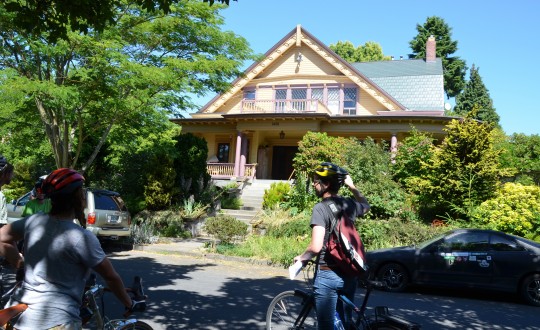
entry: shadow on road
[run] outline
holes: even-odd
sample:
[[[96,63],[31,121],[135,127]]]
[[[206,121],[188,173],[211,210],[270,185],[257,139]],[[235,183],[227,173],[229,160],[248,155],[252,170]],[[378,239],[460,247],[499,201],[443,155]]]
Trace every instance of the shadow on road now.
[[[165,329],[264,329],[266,310],[273,297],[279,293],[303,285],[302,281],[291,281],[282,276],[277,276],[275,270],[266,276],[261,276],[261,270],[254,271],[259,266],[247,265],[237,265],[233,267],[206,260],[191,259],[186,265],[164,262],[151,254],[134,256],[125,251],[113,253],[112,261],[125,280],[135,275],[142,275],[150,298],[148,311],[140,317],[154,321]],[[521,304],[514,295],[498,294],[460,290],[417,289],[406,293],[391,293],[374,290],[368,306],[387,305],[391,312],[421,324],[423,329],[486,329],[527,330],[540,329],[540,308]],[[111,306],[110,314],[121,314],[120,306]],[[356,301],[361,302],[363,290],[359,288]],[[176,258],[172,256],[160,256],[164,258]]]

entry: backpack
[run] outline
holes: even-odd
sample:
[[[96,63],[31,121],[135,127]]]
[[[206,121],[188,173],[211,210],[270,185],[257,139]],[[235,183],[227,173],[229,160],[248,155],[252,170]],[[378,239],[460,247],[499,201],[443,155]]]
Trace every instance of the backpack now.
[[[352,220],[348,216],[344,211],[343,213],[333,200],[328,199],[323,201],[333,216],[330,228],[330,232],[326,234],[323,246],[326,252],[334,262],[344,275],[353,276],[359,276],[365,273],[368,269],[366,261],[364,247],[361,239]]]

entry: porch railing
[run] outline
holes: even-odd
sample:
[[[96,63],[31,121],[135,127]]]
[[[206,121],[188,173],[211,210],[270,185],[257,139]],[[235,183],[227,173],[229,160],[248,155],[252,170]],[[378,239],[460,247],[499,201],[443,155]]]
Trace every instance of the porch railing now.
[[[292,113],[315,112],[319,112],[319,105],[320,101],[317,99],[294,99],[272,100],[254,100],[244,99],[241,103],[241,113]]]
[[[211,176],[212,178],[219,179],[225,179],[235,177],[234,172],[235,163],[207,163],[207,171]],[[244,178],[254,178],[256,174],[256,168],[257,164],[245,164],[244,169]]]

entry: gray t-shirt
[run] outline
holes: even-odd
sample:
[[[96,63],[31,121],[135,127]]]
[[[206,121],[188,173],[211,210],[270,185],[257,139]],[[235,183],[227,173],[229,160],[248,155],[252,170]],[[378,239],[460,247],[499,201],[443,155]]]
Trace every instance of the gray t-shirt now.
[[[359,217],[363,216],[369,210],[369,206],[361,203],[351,197],[346,198],[342,197],[334,197],[336,198],[331,198],[334,202],[342,211],[346,213],[351,220],[354,221]],[[314,206],[311,218],[310,225],[311,227],[316,226],[321,226],[325,228],[325,235],[328,235],[331,226],[331,222],[334,217],[328,206],[321,201]],[[320,254],[319,261],[319,265],[327,266],[331,266],[332,260],[327,259],[323,246],[323,249]]]
[[[14,327],[21,330],[30,329],[46,329],[75,320],[79,320],[79,310],[86,281],[91,269],[103,261],[106,256],[94,234],[68,220],[57,220],[50,218],[48,214],[36,214],[13,223],[13,230],[20,233],[24,233],[25,278],[22,287],[16,291],[9,302],[10,306],[20,303],[28,304],[28,308],[21,316]]]

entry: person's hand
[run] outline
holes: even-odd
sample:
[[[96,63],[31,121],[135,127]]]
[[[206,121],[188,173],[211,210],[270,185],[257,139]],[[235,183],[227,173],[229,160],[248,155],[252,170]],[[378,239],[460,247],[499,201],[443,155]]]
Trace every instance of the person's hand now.
[[[124,317],[128,317],[130,315],[134,312],[142,312],[146,310],[146,301],[142,300],[140,301],[132,300],[132,304],[130,308],[127,308],[126,306],[125,310]]]
[[[348,173],[346,177],[345,176],[344,184],[351,189],[355,188],[354,182],[353,181],[350,175]]]

